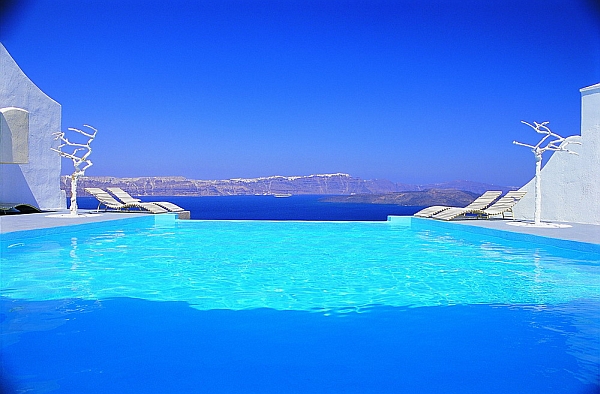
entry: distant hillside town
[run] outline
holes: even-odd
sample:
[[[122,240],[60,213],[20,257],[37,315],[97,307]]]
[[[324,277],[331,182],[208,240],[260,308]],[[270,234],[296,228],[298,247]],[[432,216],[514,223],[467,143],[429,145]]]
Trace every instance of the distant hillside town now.
[[[487,190],[498,190],[507,191],[513,188],[467,181],[458,181],[445,183],[421,185],[398,183],[383,179],[366,180],[343,173],[334,174],[320,174],[304,176],[272,176],[256,178],[241,178],[222,180],[195,180],[182,177],[143,177],[127,178],[105,177],[81,177],[78,184],[78,196],[90,196],[83,190],[87,187],[119,187],[136,196],[221,196],[244,195],[272,195],[276,196],[297,195],[326,195],[349,196],[348,202],[397,203],[403,199],[421,201],[428,195],[435,195],[438,200],[451,196],[439,190],[451,190],[464,192],[460,199],[468,199]],[[70,177],[64,175],[61,180],[61,188],[70,194]],[[395,194],[397,195],[377,199],[372,196]],[[436,192],[422,193],[433,189]],[[337,201],[345,202],[344,198]],[[415,194],[406,192],[421,192]],[[457,193],[451,193],[455,198]]]

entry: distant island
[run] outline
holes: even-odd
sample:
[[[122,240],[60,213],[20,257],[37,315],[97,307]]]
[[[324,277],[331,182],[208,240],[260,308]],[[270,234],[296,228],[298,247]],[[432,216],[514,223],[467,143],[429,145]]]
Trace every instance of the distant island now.
[[[430,189],[422,191],[411,191],[394,193],[378,194],[364,194],[345,196],[331,196],[323,198],[319,201],[326,202],[374,204],[389,204],[405,206],[427,206],[434,205],[461,206],[466,206],[481,194],[467,191],[447,189]]]
[[[507,191],[515,188],[465,181],[458,181],[436,184],[425,184],[421,185],[398,183],[383,179],[366,180],[343,173],[319,174],[303,176],[273,176],[254,178],[238,178],[223,180],[195,180],[182,177],[136,177],[128,178],[106,177],[81,177],[78,183],[78,196],[89,196],[84,189],[88,187],[119,187],[136,196],[213,196],[258,195],[284,196],[293,195],[330,195],[322,201],[357,203],[409,205],[414,206],[438,204],[457,205],[466,205],[485,190],[496,190]],[[61,179],[61,187],[70,197],[70,177],[64,175]]]

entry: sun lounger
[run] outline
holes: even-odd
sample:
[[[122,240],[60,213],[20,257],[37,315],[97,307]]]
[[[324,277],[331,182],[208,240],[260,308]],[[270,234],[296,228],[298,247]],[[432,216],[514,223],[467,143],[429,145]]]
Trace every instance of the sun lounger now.
[[[478,217],[486,218],[486,219],[493,216],[502,215],[502,218],[506,218],[506,214],[510,213],[510,217],[514,219],[514,213],[512,209],[524,196],[527,193],[524,191],[513,191],[508,193],[491,206],[488,208],[477,212]]]
[[[497,198],[501,195],[502,191],[487,191],[477,198],[470,204],[463,208],[456,208],[459,209],[482,209],[486,208]],[[414,216],[421,217],[431,217],[442,212],[454,207],[444,206],[439,205],[437,206],[432,206],[424,209],[414,214]]]
[[[504,219],[509,212],[514,219],[514,215],[512,209],[516,203],[522,199],[526,192],[520,191],[509,191],[495,203],[485,209],[454,208],[443,211],[432,216],[435,219],[446,221],[461,217],[466,217],[469,213],[478,218],[488,218],[492,216],[502,215]]]
[[[18,203],[0,203],[0,214],[5,214],[28,213],[38,213],[42,211],[34,206],[28,204]]]
[[[142,200],[132,197],[131,195],[120,188],[116,187],[110,187],[106,189],[108,190],[124,203],[138,203]],[[152,204],[156,204],[169,211],[174,212],[182,212],[185,210],[175,204],[168,202],[164,202],[152,202]]]
[[[423,209],[414,214],[413,216],[422,217],[427,218],[433,216],[433,215],[450,208],[452,208],[448,206],[437,205],[435,206],[431,206]]]
[[[153,202],[153,203],[162,207],[166,209],[171,212],[181,212],[185,211],[185,209],[175,204],[170,202],[165,202],[162,201],[158,202]]]
[[[112,209],[120,211],[125,210],[129,210],[132,208],[136,208],[148,211],[153,214],[164,213],[168,212],[167,210],[157,205],[151,203],[133,202],[127,203],[123,203],[118,201],[107,192],[99,188],[85,188],[85,190],[94,196],[99,202],[98,206],[97,211],[99,211],[101,206],[105,206],[105,210]]]

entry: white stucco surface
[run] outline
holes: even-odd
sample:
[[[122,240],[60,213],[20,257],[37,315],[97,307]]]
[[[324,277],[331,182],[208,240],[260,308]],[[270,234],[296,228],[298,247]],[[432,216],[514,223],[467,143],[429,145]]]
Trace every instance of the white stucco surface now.
[[[600,224],[600,83],[580,90],[582,99],[581,124],[581,135],[569,137],[568,141],[579,141],[582,145],[570,144],[569,149],[579,154],[574,155],[563,152],[555,152],[546,163],[541,172],[542,210],[541,220],[593,224]],[[520,190],[527,191],[527,195],[514,207],[515,217],[519,219],[533,220],[535,203],[534,196],[534,178]],[[561,130],[555,130],[561,135]]]
[[[23,109],[11,107],[0,108],[0,164],[24,164],[28,163],[29,157],[29,149],[28,145],[29,131],[29,112]]]
[[[15,144],[23,144],[23,134],[19,132],[12,138],[10,152],[14,157],[12,163],[18,162],[23,164],[0,164],[0,202],[17,203],[27,203],[38,207],[43,210],[62,209],[66,208],[66,200],[64,192],[60,190],[60,182],[61,160],[59,155],[49,149],[52,147],[57,148],[59,143],[51,134],[61,130],[61,106],[38,88],[21,70],[2,44],[0,44],[0,108],[10,108],[23,110],[28,113],[28,119],[27,152],[15,152]],[[5,111],[17,129],[22,126],[16,125],[14,117],[17,111]],[[9,150],[4,146],[8,133],[3,133],[3,146],[0,151]],[[28,156],[26,161],[21,160],[24,156]],[[10,125],[6,121],[5,128]]]

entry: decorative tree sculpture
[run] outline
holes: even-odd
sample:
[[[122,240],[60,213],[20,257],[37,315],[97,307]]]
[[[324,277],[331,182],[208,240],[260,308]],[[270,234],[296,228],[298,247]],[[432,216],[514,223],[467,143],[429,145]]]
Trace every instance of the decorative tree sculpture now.
[[[534,129],[537,133],[545,135],[535,146],[514,141],[513,144],[531,148],[532,152],[534,153],[536,162],[535,177],[535,200],[534,223],[538,226],[541,222],[541,180],[542,154],[547,151],[565,151],[571,154],[577,154],[576,152],[572,151],[566,147],[570,144],[580,144],[580,142],[573,142],[566,139],[551,131],[546,124],[550,123],[547,121],[540,124],[536,122],[532,125],[524,121],[520,121],[524,124],[529,126]],[[545,147],[541,145],[547,141]],[[550,138],[554,138],[552,140],[546,141]]]
[[[56,140],[60,139],[62,143],[57,147],[59,149],[51,148],[51,150],[55,151],[61,156],[72,160],[75,170],[71,176],[71,199],[70,214],[76,216],[78,208],[76,199],[77,195],[77,188],[78,178],[84,175],[86,169],[93,165],[92,163],[88,158],[91,153],[91,149],[90,144],[95,138],[97,131],[94,127],[87,125],[83,126],[93,130],[93,133],[86,132],[82,130],[74,128],[67,128],[88,138],[89,139],[86,144],[72,142],[65,136],[65,132],[57,132],[53,134]],[[74,147],[73,151],[70,153],[62,151],[64,146]]]

